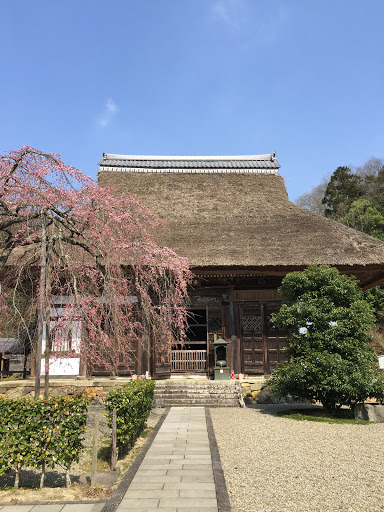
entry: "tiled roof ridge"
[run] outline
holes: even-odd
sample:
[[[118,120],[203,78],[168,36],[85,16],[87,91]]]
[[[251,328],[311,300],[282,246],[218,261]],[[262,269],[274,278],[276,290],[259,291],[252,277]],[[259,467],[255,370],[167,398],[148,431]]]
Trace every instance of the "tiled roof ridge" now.
[[[141,160],[150,161],[155,160],[192,161],[230,161],[243,160],[250,161],[254,160],[259,161],[274,161],[275,159],[276,152],[268,154],[256,155],[219,155],[215,156],[211,155],[201,156],[195,156],[191,155],[187,156],[173,156],[151,155],[126,155],[103,153],[103,159],[124,160]]]
[[[220,173],[225,174],[229,173],[252,174],[277,174],[280,165],[276,158],[274,153],[261,155],[213,156],[166,156],[144,155],[122,155],[103,153],[103,159],[99,162],[100,172],[107,171],[117,172],[144,173],[168,173],[177,174],[186,173],[193,174]]]

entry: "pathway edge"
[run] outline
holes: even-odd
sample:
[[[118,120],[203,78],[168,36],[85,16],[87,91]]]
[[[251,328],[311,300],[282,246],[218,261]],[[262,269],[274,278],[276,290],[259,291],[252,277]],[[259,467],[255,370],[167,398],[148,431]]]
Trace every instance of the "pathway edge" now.
[[[137,457],[124,475],[113,495],[106,503],[100,512],[115,512],[121,502],[144,458],[152,444],[157,434],[169,412],[170,408],[167,407],[152,431],[150,436],[147,440]]]
[[[218,507],[219,512],[231,512],[231,507],[225,479],[217,444],[209,408],[205,408],[205,411],[207,426],[211,455],[214,477]]]

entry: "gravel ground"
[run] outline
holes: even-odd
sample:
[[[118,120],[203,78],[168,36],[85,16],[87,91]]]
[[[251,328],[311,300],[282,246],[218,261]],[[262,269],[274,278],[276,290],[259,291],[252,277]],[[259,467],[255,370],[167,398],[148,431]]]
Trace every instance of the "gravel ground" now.
[[[279,417],[274,413],[282,409],[292,409],[292,405],[266,405],[242,409],[211,409],[211,415],[233,512],[253,511],[278,512],[331,512],[335,511],[372,512],[384,511],[384,424],[359,425],[347,424],[332,424],[293,420]]]

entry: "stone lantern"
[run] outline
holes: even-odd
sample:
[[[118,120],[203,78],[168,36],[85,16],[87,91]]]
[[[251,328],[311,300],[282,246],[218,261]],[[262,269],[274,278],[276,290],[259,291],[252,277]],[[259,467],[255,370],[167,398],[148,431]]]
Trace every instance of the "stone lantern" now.
[[[228,364],[227,350],[229,342],[220,337],[210,344],[214,347],[214,359],[215,363],[214,370],[214,380],[230,380],[230,370]]]

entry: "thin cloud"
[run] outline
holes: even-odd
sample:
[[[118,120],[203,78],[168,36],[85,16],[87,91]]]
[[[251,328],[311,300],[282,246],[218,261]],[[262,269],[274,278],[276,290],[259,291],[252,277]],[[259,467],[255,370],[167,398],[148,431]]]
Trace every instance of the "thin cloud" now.
[[[215,20],[224,24],[231,30],[235,32],[239,32],[245,23],[247,18],[246,13],[246,6],[244,0],[216,0],[212,7],[212,14]]]
[[[111,122],[113,118],[117,113],[118,112],[118,108],[115,102],[110,98],[109,98],[104,106],[103,112],[101,116],[97,119],[98,124],[103,128],[106,128]]]
[[[285,29],[291,21],[294,10],[289,4],[280,6],[265,13],[256,2],[253,3],[248,0],[215,0],[211,5],[210,12],[211,19],[216,23],[224,26],[237,37],[242,36],[243,42],[250,47],[255,43],[259,45],[266,45],[275,44],[280,39],[281,30]],[[253,22],[257,18],[257,23]]]

